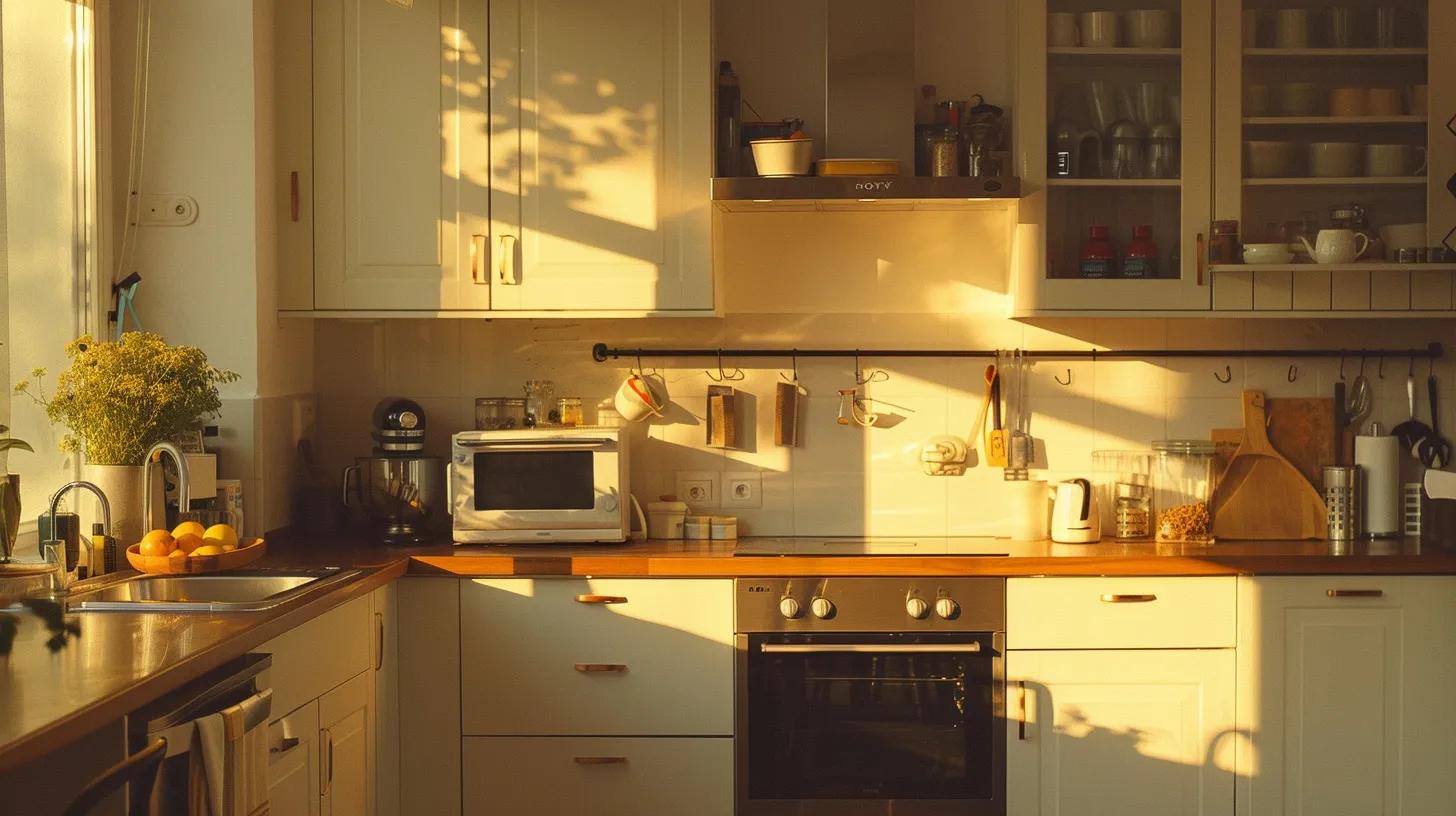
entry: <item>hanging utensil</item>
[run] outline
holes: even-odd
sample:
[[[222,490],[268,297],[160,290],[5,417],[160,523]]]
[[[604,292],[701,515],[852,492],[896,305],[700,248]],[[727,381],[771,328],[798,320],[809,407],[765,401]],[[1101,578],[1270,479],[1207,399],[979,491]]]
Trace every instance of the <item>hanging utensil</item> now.
[[[986,460],[988,465],[1005,468],[1008,463],[1008,436],[1002,425],[1002,392],[1000,370],[995,366],[988,366],[985,374],[990,394],[990,407],[993,425],[986,435]]]
[[[1438,415],[1437,380],[1433,375],[1428,378],[1428,386],[1431,415],[1431,431],[1429,435],[1418,441],[1412,452],[1427,468],[1442,468],[1451,461],[1452,449],[1451,443],[1440,436]]]
[[[1363,357],[1360,371],[1351,386],[1346,403],[1346,413],[1349,426],[1357,431],[1364,420],[1370,416],[1373,406],[1369,381],[1363,373]]]
[[[1014,352],[1013,363],[1013,388],[1014,406],[1008,423],[1010,427],[1010,440],[1008,452],[1008,467],[1003,476],[1008,480],[1027,480],[1027,472],[1031,459],[1031,441],[1028,433],[1029,423],[1029,415],[1026,409],[1026,385],[1027,363],[1024,353],[1019,349]]]
[[[1432,434],[1432,429],[1416,419],[1416,385],[1413,375],[1408,375],[1406,386],[1408,401],[1409,418],[1396,426],[1392,431],[1392,435],[1397,437],[1402,448],[1414,452],[1418,443]]]

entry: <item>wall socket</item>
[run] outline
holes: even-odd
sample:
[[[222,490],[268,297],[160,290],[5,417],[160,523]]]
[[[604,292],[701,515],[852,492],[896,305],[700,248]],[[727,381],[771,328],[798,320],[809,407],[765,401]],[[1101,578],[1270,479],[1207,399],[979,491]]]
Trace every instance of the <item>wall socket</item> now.
[[[677,498],[686,503],[693,509],[711,508],[719,506],[719,489],[722,473],[708,471],[680,471],[675,474],[676,492]]]
[[[725,508],[760,508],[762,501],[762,481],[760,472],[724,472],[723,477],[723,490],[720,505]]]

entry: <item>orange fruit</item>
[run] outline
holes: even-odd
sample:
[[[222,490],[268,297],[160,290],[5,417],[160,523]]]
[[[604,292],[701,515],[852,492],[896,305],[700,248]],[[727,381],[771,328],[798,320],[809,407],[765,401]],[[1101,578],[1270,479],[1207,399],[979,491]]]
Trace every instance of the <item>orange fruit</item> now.
[[[188,553],[183,550],[180,547],[173,550],[168,554],[167,558],[178,559],[188,557]]]
[[[200,539],[205,535],[205,528],[199,522],[193,521],[185,521],[178,524],[172,531],[172,535],[179,540],[186,534],[191,534],[196,536]]]
[[[156,557],[169,555],[176,546],[176,542],[172,535],[166,530],[153,530],[145,535],[139,545],[139,551],[142,556]]]
[[[209,543],[199,546],[190,553],[191,557],[214,555],[221,555],[224,551],[221,545]]]
[[[201,535],[190,532],[184,532],[176,537],[177,548],[185,554],[190,554],[198,547],[204,545],[204,540]]]

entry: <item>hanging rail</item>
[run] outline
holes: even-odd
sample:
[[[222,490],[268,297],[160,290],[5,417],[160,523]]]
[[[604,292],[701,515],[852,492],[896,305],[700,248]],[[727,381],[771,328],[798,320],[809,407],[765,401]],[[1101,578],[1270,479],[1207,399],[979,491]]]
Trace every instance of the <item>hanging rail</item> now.
[[[1424,348],[1231,348],[1122,348],[1115,350],[1022,351],[1022,356],[1047,360],[1091,360],[1119,358],[1176,357],[1328,357],[1400,358],[1405,357],[1435,360],[1444,355],[1440,342],[1432,342]],[[599,363],[624,357],[996,357],[996,352],[990,348],[612,348],[603,341],[591,347],[591,358]]]

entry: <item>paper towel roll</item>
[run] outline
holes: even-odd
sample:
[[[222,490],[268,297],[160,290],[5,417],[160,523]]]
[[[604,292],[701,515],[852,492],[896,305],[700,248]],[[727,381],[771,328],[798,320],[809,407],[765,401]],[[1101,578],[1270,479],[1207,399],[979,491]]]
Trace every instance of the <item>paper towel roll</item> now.
[[[1363,527],[1366,534],[1373,537],[1400,535],[1400,509],[1399,446],[1396,437],[1387,435],[1375,436],[1360,435],[1355,438],[1355,464],[1360,467],[1364,488],[1364,501],[1361,515],[1364,521]]]

